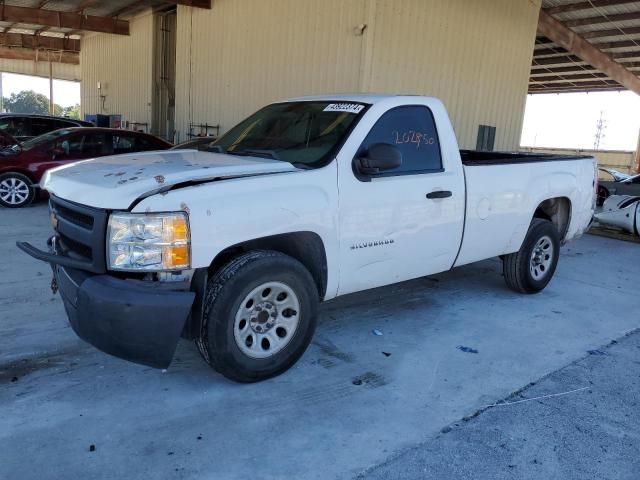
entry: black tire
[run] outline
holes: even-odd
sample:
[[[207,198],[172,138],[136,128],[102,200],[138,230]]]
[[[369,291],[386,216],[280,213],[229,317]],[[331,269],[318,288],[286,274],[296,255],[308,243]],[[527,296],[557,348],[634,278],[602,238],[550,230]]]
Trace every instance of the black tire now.
[[[310,273],[300,262],[289,256],[273,251],[258,250],[243,254],[233,259],[215,273],[208,283],[204,301],[205,305],[200,335],[196,340],[196,344],[203,358],[217,371],[231,380],[248,383],[264,380],[282,373],[292,366],[304,353],[310,342],[316,327],[318,300],[318,291]],[[284,347],[268,358],[252,358],[243,352],[236,341],[234,334],[236,315],[247,296],[255,289],[268,282],[279,282],[286,285],[294,292],[300,307],[298,312],[297,327]]]
[[[15,172],[9,172],[0,175],[0,205],[6,208],[22,208],[32,203],[36,194],[35,188],[32,186],[33,182],[30,178],[23,174]],[[9,191],[8,189],[13,187],[18,190]]]
[[[549,220],[535,218],[532,222],[519,252],[503,256],[503,271],[505,280],[509,288],[517,292],[530,294],[539,292],[544,289],[554,275],[559,256],[560,241],[557,229]],[[550,242],[544,241],[543,245],[549,243],[552,247],[551,252],[543,252],[539,248],[534,255],[534,251],[543,240],[548,238]],[[542,263],[538,265],[538,261],[548,263],[540,270]],[[534,262],[533,256],[537,257]]]

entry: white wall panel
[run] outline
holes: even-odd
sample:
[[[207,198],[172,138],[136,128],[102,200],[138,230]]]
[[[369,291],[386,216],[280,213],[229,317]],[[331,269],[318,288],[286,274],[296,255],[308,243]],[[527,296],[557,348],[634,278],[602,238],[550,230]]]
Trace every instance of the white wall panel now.
[[[130,20],[130,36],[107,34],[86,35],[82,40],[80,58],[82,70],[81,91],[81,103],[82,113],[122,114],[126,120],[151,124],[153,44],[153,16],[148,12]],[[100,92],[97,87],[98,82],[102,83]],[[99,97],[105,95],[104,101]]]

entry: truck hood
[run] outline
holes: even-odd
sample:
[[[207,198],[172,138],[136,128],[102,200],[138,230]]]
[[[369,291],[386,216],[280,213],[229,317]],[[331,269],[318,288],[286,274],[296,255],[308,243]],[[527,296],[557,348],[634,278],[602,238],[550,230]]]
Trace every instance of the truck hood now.
[[[78,162],[46,171],[40,187],[61,198],[92,207],[114,209],[128,209],[138,198],[147,196],[156,192],[161,192],[183,184],[187,185],[227,178],[296,171],[295,167],[289,163],[265,158],[240,156],[191,150],[167,150],[102,157]]]

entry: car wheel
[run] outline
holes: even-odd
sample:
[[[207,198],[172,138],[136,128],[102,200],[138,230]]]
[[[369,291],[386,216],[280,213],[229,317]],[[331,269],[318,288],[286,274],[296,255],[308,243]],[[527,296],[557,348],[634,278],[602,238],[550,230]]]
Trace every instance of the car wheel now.
[[[522,246],[518,252],[503,256],[503,272],[506,283],[512,290],[522,293],[536,293],[544,289],[553,276],[558,262],[560,243],[559,235],[555,226],[548,220],[535,218],[531,224]]]
[[[609,191],[604,187],[600,185],[599,185],[597,189],[597,197],[596,204],[597,206],[601,206],[605,203],[604,202],[610,195]]]
[[[22,174],[11,172],[0,175],[0,205],[9,208],[19,208],[31,204],[35,197],[35,190],[32,186],[32,182],[30,178]]]
[[[208,282],[201,331],[196,343],[203,358],[217,371],[233,381],[252,382],[263,380],[283,373],[297,361],[307,348],[315,331],[318,301],[318,291],[311,275],[303,265],[293,258],[275,251],[253,251],[234,258],[218,271]]]

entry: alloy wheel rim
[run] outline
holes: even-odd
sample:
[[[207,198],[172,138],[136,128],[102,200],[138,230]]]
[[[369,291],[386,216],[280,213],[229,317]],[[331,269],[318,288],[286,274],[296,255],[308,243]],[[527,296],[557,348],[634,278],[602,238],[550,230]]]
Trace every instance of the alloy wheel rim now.
[[[549,236],[543,236],[537,242],[532,251],[530,261],[530,272],[533,278],[538,281],[541,280],[548,275],[553,260],[554,250],[553,242]]]
[[[234,338],[239,349],[246,355],[251,358],[261,359],[268,358],[278,353],[290,343],[299,325],[300,309],[300,302],[294,290],[283,282],[264,282],[249,292],[242,301],[235,316],[234,327]]]
[[[3,180],[0,184],[0,199],[5,202],[12,205],[18,205],[25,202],[29,195],[29,187],[26,182],[18,178],[11,177]]]

